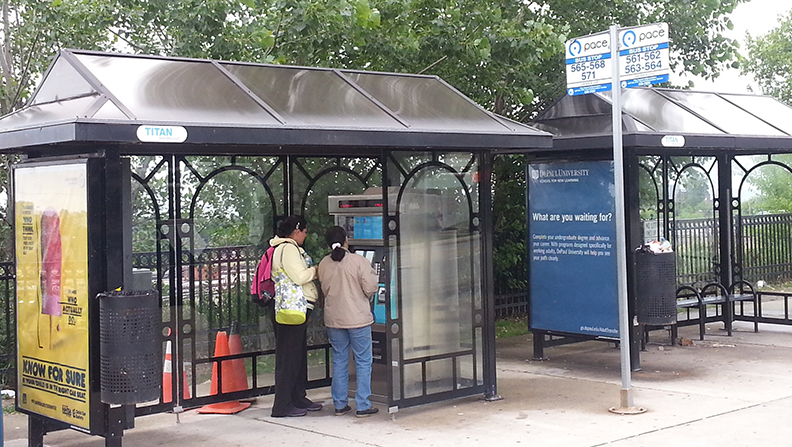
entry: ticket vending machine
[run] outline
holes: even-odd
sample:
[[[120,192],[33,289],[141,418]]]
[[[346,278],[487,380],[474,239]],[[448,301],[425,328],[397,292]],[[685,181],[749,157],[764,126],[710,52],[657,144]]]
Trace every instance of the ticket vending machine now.
[[[328,197],[328,211],[335,219],[335,224],[344,228],[347,234],[350,252],[364,256],[372,265],[379,276],[379,289],[370,299],[374,321],[372,328],[373,361],[372,370],[372,399],[386,403],[388,400],[386,378],[387,372],[386,368],[387,348],[385,329],[386,321],[386,302],[387,298],[386,285],[386,266],[383,242],[383,216],[384,206],[379,188],[366,194],[335,196]]]

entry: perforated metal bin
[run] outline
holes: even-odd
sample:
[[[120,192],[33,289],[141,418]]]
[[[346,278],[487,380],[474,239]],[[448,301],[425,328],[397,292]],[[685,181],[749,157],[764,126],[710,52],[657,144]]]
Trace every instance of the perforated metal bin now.
[[[638,251],[634,253],[636,257],[637,307],[637,316],[639,324],[660,325],[676,324],[677,320],[676,301],[675,291],[676,281],[675,253],[671,252],[663,253],[654,253]]]
[[[107,292],[99,294],[100,326],[101,401],[108,404],[126,405],[156,400],[161,396],[162,368],[158,343],[161,318],[157,295],[152,291],[137,291],[133,292]]]

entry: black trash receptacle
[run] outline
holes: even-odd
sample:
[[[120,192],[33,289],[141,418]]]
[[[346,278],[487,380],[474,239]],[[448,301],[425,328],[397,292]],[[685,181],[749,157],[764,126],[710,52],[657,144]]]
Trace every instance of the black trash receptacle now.
[[[675,253],[670,252],[655,253],[640,251],[635,252],[636,259],[637,303],[637,315],[638,323],[650,325],[661,325],[676,324],[677,320],[676,297],[675,293],[676,283]]]
[[[114,292],[99,293],[100,329],[101,401],[108,404],[126,405],[156,400],[161,396],[162,369],[159,345],[161,317],[157,296],[154,291]]]

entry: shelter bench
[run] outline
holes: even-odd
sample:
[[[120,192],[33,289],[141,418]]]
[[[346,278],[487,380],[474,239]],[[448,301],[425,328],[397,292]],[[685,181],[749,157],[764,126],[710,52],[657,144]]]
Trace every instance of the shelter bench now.
[[[676,291],[676,306],[678,310],[684,309],[689,312],[695,308],[698,312],[697,318],[687,318],[690,322],[697,321],[699,328],[699,339],[704,340],[707,322],[723,320],[728,336],[732,336],[732,326],[735,306],[739,303],[741,307],[746,302],[751,302],[753,306],[753,314],[754,332],[758,332],[759,305],[758,296],[754,288],[749,282],[742,280],[734,283],[727,288],[716,282],[706,284],[700,289],[690,286],[681,286]],[[671,344],[675,344],[678,337],[678,329],[679,323],[671,325]],[[713,317],[707,317],[707,306],[720,306],[721,312],[716,311]]]

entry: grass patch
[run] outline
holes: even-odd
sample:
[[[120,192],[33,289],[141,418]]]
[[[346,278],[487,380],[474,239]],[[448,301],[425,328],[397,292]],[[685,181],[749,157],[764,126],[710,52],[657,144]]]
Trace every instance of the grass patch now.
[[[503,318],[496,321],[496,339],[506,338],[529,334],[528,315],[516,316]]]

